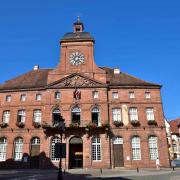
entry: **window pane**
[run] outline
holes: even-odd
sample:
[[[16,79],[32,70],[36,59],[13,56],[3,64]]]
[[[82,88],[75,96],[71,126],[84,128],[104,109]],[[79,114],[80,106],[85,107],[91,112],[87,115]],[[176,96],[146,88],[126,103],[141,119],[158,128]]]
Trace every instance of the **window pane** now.
[[[147,120],[155,120],[154,116],[154,112],[153,108],[147,108],[146,111]]]
[[[41,110],[34,110],[34,122],[41,122],[41,117],[42,115]]]
[[[98,137],[93,137],[92,140],[92,160],[96,161],[100,161],[101,159],[101,139]]]
[[[21,138],[16,138],[14,144],[14,160],[18,161],[22,160],[23,154],[23,139]]]
[[[158,156],[158,150],[157,141],[157,137],[153,136],[150,136],[149,139],[149,147],[150,159],[152,160],[156,160]]]
[[[59,161],[59,158],[55,158],[55,145],[56,143],[60,143],[61,141],[59,137],[54,137],[53,139],[52,137],[51,144],[51,160],[54,161]]]
[[[121,109],[119,108],[114,108],[112,109],[113,121],[121,121]]]
[[[25,122],[25,119],[26,115],[25,110],[19,110],[18,113],[18,117],[17,121],[20,122]]]
[[[6,161],[7,145],[7,139],[3,137],[4,138],[0,138],[0,161]]]
[[[5,123],[9,123],[10,117],[10,111],[4,111],[3,114],[3,122]]]
[[[141,153],[140,142],[140,138],[138,137],[133,137],[132,140],[132,159],[135,160],[141,160]]]
[[[138,117],[137,108],[130,108],[129,111],[130,115],[130,119],[131,121],[136,120],[138,120]]]

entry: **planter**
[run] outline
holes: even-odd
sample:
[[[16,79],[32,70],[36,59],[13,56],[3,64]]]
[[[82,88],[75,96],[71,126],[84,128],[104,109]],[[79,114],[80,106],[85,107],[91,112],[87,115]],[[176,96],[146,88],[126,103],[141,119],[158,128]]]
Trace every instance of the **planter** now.
[[[148,125],[152,125],[157,126],[157,122],[154,120],[149,120],[148,123]]]
[[[102,127],[106,129],[109,129],[110,127],[109,123],[107,122],[106,122],[102,124]]]
[[[17,122],[16,125],[20,128],[24,128],[25,124],[24,122]]]
[[[42,125],[38,122],[33,122],[33,126],[36,128],[40,128],[41,126]]]
[[[117,127],[123,126],[124,125],[122,121],[114,121],[113,124]]]
[[[90,123],[86,125],[86,129],[91,130],[92,129],[96,129],[98,127],[97,124],[90,122],[92,123]]]
[[[69,126],[69,128],[78,128],[80,125],[77,123],[71,123]]]
[[[0,125],[1,128],[5,128],[8,127],[8,123],[4,122],[3,121]]]
[[[140,122],[138,120],[134,120],[130,122],[132,123],[131,124],[134,126],[140,126]]]

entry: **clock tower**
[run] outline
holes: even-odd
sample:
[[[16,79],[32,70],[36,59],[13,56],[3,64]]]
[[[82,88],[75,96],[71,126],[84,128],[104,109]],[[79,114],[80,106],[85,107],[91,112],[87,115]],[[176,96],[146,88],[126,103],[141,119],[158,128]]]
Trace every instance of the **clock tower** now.
[[[49,72],[48,79],[48,83],[50,83],[56,81],[69,75],[73,73],[79,73],[79,74],[87,76],[91,78],[105,83],[106,81],[106,74],[104,70],[100,68],[95,64],[94,57],[94,45],[95,41],[93,37],[91,36],[89,32],[84,32],[84,24],[81,22],[79,16],[77,20],[73,25],[73,32],[69,32],[65,34],[62,38],[60,42],[61,47],[60,50],[60,62],[58,66],[53,70]]]

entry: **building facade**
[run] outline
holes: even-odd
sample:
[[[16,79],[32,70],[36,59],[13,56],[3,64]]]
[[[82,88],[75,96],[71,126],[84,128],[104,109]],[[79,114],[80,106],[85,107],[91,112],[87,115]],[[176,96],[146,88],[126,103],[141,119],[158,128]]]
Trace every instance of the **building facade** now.
[[[57,123],[61,120],[61,115],[65,121],[65,130],[63,133],[62,141],[66,144],[66,158],[63,159],[63,168],[104,168],[125,167],[129,168],[144,167],[155,167],[155,161],[158,156],[163,167],[169,167],[168,148],[165,125],[160,92],[161,87],[160,85],[147,82],[122,72],[118,69],[114,69],[106,67],[98,67],[94,60],[94,46],[95,40],[88,32],[84,32],[84,25],[79,19],[74,24],[74,31],[70,33],[66,33],[60,41],[60,62],[56,68],[52,69],[41,69],[36,65],[33,70],[6,82],[0,86],[0,118],[2,116],[0,132],[0,167],[7,167],[11,168],[16,167],[49,168],[58,166],[59,160],[55,155],[55,144],[61,141],[60,134],[55,128]]]

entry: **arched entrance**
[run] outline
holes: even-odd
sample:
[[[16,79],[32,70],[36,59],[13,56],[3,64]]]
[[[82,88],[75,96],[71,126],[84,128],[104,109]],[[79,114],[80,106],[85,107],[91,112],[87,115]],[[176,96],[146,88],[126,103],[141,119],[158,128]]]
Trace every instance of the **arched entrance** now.
[[[77,136],[73,137],[69,140],[69,168],[83,168],[83,142],[81,138],[79,137],[75,137]]]
[[[40,149],[40,138],[36,137],[35,137],[31,139],[30,148],[30,167],[33,168],[39,168]]]
[[[123,145],[123,138],[118,136],[114,136],[116,137],[113,137],[113,147],[114,163],[114,167],[123,167],[124,165]]]

